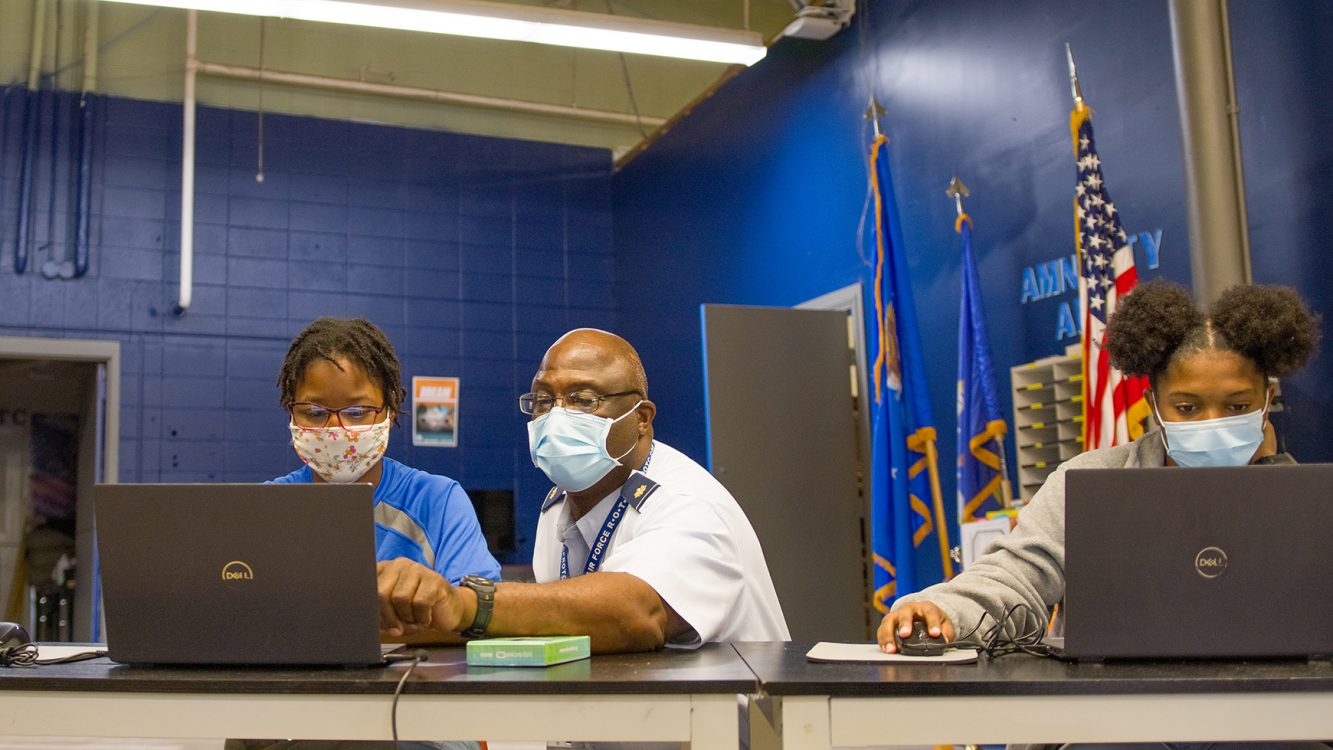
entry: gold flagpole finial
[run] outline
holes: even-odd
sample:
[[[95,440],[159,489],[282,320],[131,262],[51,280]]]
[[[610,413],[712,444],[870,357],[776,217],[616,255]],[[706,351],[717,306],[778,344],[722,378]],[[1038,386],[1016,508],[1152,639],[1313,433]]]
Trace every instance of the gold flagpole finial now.
[[[872,94],[869,99],[869,105],[865,113],[864,117],[872,122],[875,135],[877,138],[882,135],[878,118],[886,113],[885,109],[880,105]]]
[[[962,198],[970,195],[970,191],[966,185],[954,174],[946,190],[946,195],[954,199],[957,215],[962,217],[965,213],[962,203]]]
[[[1076,107],[1083,106],[1083,99],[1080,86],[1078,80],[1076,68],[1070,44],[1067,41],[1065,44],[1066,54],[1070,77],[1072,94]]]

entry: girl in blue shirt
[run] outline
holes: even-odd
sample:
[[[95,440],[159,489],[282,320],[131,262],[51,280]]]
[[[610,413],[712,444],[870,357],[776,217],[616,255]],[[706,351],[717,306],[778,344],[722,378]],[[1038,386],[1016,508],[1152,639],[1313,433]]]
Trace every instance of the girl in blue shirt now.
[[[489,552],[470,499],[456,480],[411,468],[384,456],[390,429],[394,425],[406,394],[394,349],[382,331],[368,320],[321,317],[301,332],[291,343],[278,379],[281,405],[289,412],[293,445],[305,466],[272,482],[367,482],[374,485],[374,511],[377,558],[381,563],[401,557],[430,568],[455,584],[467,573],[497,580],[500,572],[498,563]]]

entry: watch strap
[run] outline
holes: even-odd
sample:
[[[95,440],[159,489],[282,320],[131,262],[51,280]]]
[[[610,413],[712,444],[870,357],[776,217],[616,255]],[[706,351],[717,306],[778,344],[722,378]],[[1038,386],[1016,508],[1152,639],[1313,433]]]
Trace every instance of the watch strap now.
[[[476,613],[472,624],[461,634],[467,638],[479,638],[486,634],[492,616],[496,586],[493,581],[484,577],[470,574],[462,577],[460,584],[474,591],[477,599]]]

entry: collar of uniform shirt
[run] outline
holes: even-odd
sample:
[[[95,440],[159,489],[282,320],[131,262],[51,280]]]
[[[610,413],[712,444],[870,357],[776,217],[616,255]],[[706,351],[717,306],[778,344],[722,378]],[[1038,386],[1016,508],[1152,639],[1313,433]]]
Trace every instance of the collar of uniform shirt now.
[[[557,528],[559,537],[567,546],[572,532],[576,531],[583,544],[582,554],[586,557],[620,493],[620,487],[605,497],[587,513],[576,521],[571,521],[571,515],[568,505],[561,510],[561,519]]]

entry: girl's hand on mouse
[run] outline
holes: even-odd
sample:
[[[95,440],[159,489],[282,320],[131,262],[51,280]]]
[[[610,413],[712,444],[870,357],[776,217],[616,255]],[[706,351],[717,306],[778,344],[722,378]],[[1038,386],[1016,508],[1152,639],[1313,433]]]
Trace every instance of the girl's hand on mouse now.
[[[885,653],[891,654],[896,653],[895,630],[900,638],[906,638],[912,634],[913,622],[918,620],[924,622],[930,635],[936,637],[943,635],[946,641],[953,641],[955,634],[954,628],[947,615],[934,603],[926,601],[905,604],[885,615],[877,632],[877,639],[880,649]]]

